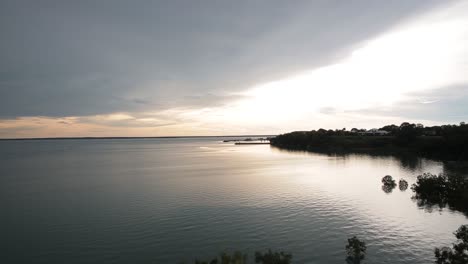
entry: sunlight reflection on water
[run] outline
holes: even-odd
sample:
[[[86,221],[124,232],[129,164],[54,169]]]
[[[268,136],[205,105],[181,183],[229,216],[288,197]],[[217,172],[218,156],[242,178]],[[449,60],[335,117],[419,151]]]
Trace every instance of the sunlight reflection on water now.
[[[404,160],[391,157],[361,155],[331,156],[320,154],[284,151],[265,145],[236,146],[231,143],[222,143],[222,138],[186,139],[81,140],[0,142],[0,186],[3,197],[0,202],[5,217],[0,220],[4,241],[2,245],[7,263],[16,262],[50,263],[55,262],[79,263],[176,263],[184,259],[207,258],[224,250],[244,250],[252,254],[254,250],[279,249],[293,252],[295,263],[344,263],[346,238],[355,234],[368,243],[367,263],[428,263],[433,261],[433,247],[451,244],[453,240],[452,232],[467,221],[463,214],[446,210],[429,212],[419,209],[411,199],[412,193],[410,189],[403,192],[397,188],[387,195],[381,188],[381,178],[389,173],[396,179],[405,178],[411,186],[419,174],[426,172],[438,173],[444,169],[442,163],[422,159]]]

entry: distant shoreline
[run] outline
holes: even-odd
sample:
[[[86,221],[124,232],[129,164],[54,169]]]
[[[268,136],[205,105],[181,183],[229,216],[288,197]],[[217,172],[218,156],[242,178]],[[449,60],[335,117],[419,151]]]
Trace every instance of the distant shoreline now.
[[[412,124],[404,121],[400,126],[392,125],[388,125],[378,129],[367,130],[354,128],[349,131],[345,129],[339,130],[327,130],[323,129],[308,131],[297,131],[284,134],[275,137],[270,140],[271,145],[283,149],[317,152],[340,153],[384,153],[392,155],[415,155],[436,160],[447,161],[468,161],[468,125],[462,121],[459,125],[446,125],[427,127],[421,124]]]
[[[235,145],[270,145],[270,143],[268,142],[235,142]]]
[[[145,137],[56,137],[34,138],[0,138],[0,141],[24,141],[45,140],[88,140],[111,139],[166,139],[189,138],[225,138],[248,137],[272,137],[277,135],[227,135],[225,136],[167,136]]]

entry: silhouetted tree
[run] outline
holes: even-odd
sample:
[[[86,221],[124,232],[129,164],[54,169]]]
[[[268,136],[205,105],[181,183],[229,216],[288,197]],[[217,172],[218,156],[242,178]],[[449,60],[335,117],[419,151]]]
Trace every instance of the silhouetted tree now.
[[[195,264],[218,264],[218,259],[216,258],[210,261],[203,261],[195,260]]]
[[[397,143],[402,144],[407,144],[415,140],[418,135],[418,133],[419,129],[417,129],[417,125],[406,122],[405,122],[400,125],[399,129],[396,134],[397,138]]]
[[[290,264],[292,259],[292,254],[283,252],[284,251],[278,252],[273,252],[269,250],[265,253],[259,252],[255,252],[255,263],[266,264]],[[247,264],[247,254],[244,254],[236,250],[232,255],[225,253],[220,254],[220,256],[212,259],[213,260],[205,261],[195,260],[195,264]]]
[[[396,185],[395,180],[393,180],[392,176],[388,175],[384,176],[382,179],[382,183],[385,185],[394,186]]]
[[[389,132],[391,135],[395,135],[398,131],[399,130],[399,126],[394,125],[394,124],[390,125],[387,125],[379,129],[381,130]]]
[[[255,263],[270,264],[290,264],[292,259],[292,254],[288,253],[284,253],[283,251],[279,252],[272,252],[271,250],[267,250],[269,251],[265,253],[259,252],[257,251],[255,254]]]
[[[395,180],[393,180],[392,176],[388,175],[384,176],[382,179],[383,186],[382,184],[382,189],[385,193],[389,193],[393,191],[393,190],[396,186]]]
[[[412,189],[416,194],[417,198],[420,199],[425,200],[430,203],[446,203],[447,198],[449,189],[448,187],[449,181],[447,175],[442,174],[436,175],[429,173],[425,173],[418,176],[416,183],[412,185]]]
[[[246,264],[247,262],[247,254],[242,254],[241,252],[237,251],[232,255],[232,256],[226,253],[222,253],[221,256],[221,264]]]
[[[396,185],[384,185],[386,184],[382,185],[381,189],[386,193],[387,193],[387,194],[392,192]]]
[[[231,255],[226,253],[222,253],[219,258],[217,257],[216,257],[209,261],[203,261],[195,260],[195,264],[246,264],[247,262],[247,254],[244,254],[238,251],[236,251]]]
[[[468,179],[462,175],[450,175],[442,174],[436,175],[428,173],[424,173],[423,175],[419,175],[415,184],[413,184],[411,188],[416,194],[412,197],[417,200],[419,205],[430,207],[436,205],[440,207],[444,207],[448,205],[452,208],[463,212],[468,215]]]
[[[408,182],[406,180],[402,179],[400,179],[399,182],[399,188],[401,191],[405,191],[408,187]]]
[[[457,243],[453,244],[452,248],[447,247],[439,248],[435,248],[434,254],[436,259],[435,263],[440,264],[468,264],[468,225],[462,225],[454,234],[457,239]]]
[[[348,245],[346,245],[347,258],[346,260],[351,263],[356,264],[360,263],[365,257],[366,251],[366,246],[365,242],[361,241],[355,236],[351,237],[353,238],[348,239]]]

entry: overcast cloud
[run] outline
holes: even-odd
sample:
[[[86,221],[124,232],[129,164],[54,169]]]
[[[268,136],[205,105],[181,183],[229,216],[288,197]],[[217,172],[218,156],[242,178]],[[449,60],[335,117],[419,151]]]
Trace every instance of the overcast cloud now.
[[[71,122],[108,126],[147,127],[154,130],[145,130],[149,135],[173,132],[177,128],[197,126],[205,122],[192,116],[209,108],[218,108],[243,99],[247,90],[257,85],[286,78],[295,74],[316,69],[342,61],[370,40],[417,16],[453,5],[454,1],[421,1],[417,0],[395,1],[211,1],[124,1],[117,0],[89,1],[35,1],[9,0],[0,2],[0,121],[1,137],[13,137],[19,135],[14,120],[37,117],[65,122],[59,118],[75,118]],[[412,109],[410,115],[404,105],[395,105],[392,116],[431,120],[432,111]],[[434,120],[447,121],[455,120],[443,104],[449,99],[440,99],[441,110]],[[458,87],[445,87],[448,95],[460,90],[460,105],[467,97],[465,85]],[[233,131],[257,133],[254,127],[233,122]],[[284,131],[268,124],[259,124],[258,133]],[[100,119],[95,116],[112,116],[118,113],[124,113],[131,117],[121,120]],[[227,132],[210,122],[210,131],[204,130],[198,133],[214,134]],[[320,114],[333,115],[337,113],[334,106],[322,106]],[[16,122],[18,130],[22,127],[29,131],[35,131],[26,123]],[[158,132],[160,127],[178,125],[165,132]],[[21,135],[35,136],[44,134],[23,131]],[[143,119],[143,123],[134,123],[133,119]],[[459,115],[466,114],[461,110],[457,110]],[[427,108],[433,104],[420,104]],[[438,90],[434,97],[440,98]]]

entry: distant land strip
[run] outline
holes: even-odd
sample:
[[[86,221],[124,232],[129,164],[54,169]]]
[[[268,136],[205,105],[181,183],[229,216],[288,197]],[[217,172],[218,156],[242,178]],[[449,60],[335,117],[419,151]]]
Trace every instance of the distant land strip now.
[[[369,130],[354,128],[350,130],[343,129],[329,130],[322,129],[309,131],[297,131],[280,135],[270,139],[271,145],[283,149],[317,152],[336,153],[373,153],[414,155],[438,160],[463,161],[468,161],[468,124],[462,122],[458,125],[425,126],[421,124],[415,124],[404,122],[400,126],[394,125],[388,125],[378,129],[373,129]]]
[[[110,139],[166,139],[189,138],[229,138],[260,137],[273,137],[277,135],[227,135],[225,136],[165,136],[133,137],[52,137],[30,138],[0,138],[0,141],[16,141],[37,140],[87,140]]]

